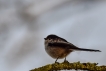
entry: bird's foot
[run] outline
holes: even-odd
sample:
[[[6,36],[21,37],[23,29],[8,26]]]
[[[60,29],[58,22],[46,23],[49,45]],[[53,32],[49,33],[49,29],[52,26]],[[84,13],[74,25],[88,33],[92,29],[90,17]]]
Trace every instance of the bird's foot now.
[[[65,58],[64,63],[68,63],[67,62],[69,63]]]

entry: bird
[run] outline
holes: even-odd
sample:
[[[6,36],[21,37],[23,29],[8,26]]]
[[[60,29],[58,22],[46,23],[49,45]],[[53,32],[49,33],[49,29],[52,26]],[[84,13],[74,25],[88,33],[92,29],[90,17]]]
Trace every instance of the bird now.
[[[58,59],[60,59],[65,58],[64,61],[64,62],[67,61],[66,58],[69,54],[74,51],[84,51],[97,52],[102,52],[100,50],[92,49],[80,48],[69,42],[63,38],[60,37],[54,34],[51,34],[49,35],[45,38],[44,39],[45,50],[49,56],[50,56],[55,59],[56,59],[55,62],[56,63]]]

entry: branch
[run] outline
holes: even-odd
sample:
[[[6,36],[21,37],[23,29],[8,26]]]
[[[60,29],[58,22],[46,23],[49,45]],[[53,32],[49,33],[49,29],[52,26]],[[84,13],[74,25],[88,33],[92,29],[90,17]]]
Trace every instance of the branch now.
[[[36,68],[32,70],[29,71],[46,71],[59,70],[73,70],[71,69],[76,70],[83,70],[96,71],[105,71],[106,70],[106,66],[102,65],[104,66],[98,66],[97,67],[98,63],[89,63],[91,62],[86,63],[82,63],[78,62],[70,63],[67,61],[66,62],[60,63],[56,63],[50,64],[37,68]]]

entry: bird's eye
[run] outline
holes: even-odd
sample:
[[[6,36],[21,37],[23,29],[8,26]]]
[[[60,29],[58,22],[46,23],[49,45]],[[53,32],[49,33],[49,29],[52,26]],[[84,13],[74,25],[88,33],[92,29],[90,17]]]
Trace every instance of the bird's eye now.
[[[49,37],[48,40],[51,40]]]

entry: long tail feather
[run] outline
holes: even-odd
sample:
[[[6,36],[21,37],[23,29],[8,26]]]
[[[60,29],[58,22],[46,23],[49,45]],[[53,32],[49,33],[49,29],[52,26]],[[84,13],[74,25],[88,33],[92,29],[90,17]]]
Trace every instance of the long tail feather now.
[[[97,52],[102,52],[99,50],[94,49],[90,49],[80,48],[76,48],[74,49],[69,49],[72,50],[84,51],[88,51]]]

